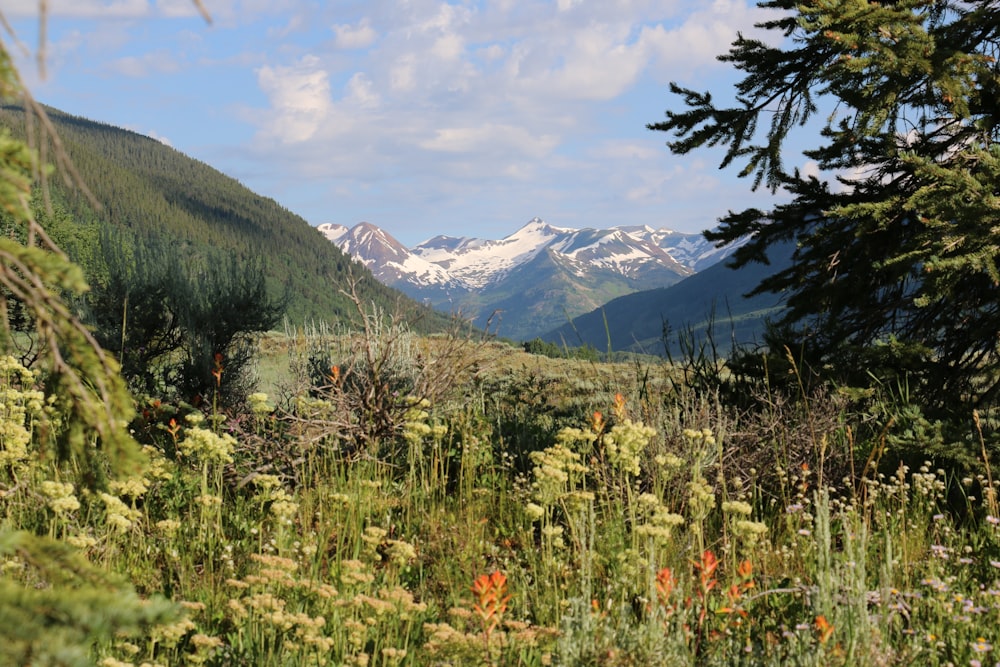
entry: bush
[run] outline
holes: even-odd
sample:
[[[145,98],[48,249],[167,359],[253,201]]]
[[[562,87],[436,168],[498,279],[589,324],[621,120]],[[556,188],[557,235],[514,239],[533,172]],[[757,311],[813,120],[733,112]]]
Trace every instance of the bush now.
[[[120,360],[123,375],[133,391],[163,397],[175,396],[188,400],[210,395],[217,389],[231,403],[241,402],[252,390],[251,366],[255,351],[254,334],[272,329],[280,320],[287,300],[269,297],[263,267],[255,261],[240,262],[236,256],[220,256],[211,252],[183,255],[156,238],[130,239],[121,233],[109,233],[102,236],[101,247],[107,276],[93,287],[85,305],[98,342]]]
[[[361,325],[360,332],[333,332],[325,327],[315,327],[304,334],[303,354],[293,360],[293,373],[298,376],[290,393],[294,401],[292,418],[301,428],[318,434],[319,439],[334,443],[351,455],[361,453],[392,459],[404,442],[403,433],[418,405],[439,403],[460,389],[460,379],[467,379],[480,360],[484,349],[483,340],[473,340],[471,329],[456,319],[453,329],[444,336],[419,339],[410,332],[412,323],[404,322],[402,315],[387,316],[376,308],[366,309],[352,284],[346,296],[354,303]]]

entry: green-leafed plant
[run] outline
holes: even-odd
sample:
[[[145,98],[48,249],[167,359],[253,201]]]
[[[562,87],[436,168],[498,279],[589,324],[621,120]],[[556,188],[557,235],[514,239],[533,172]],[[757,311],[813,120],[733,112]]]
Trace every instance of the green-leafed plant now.
[[[779,365],[788,348],[801,368],[842,386],[865,388],[875,383],[908,383],[914,401],[933,419],[948,419],[968,426],[971,410],[994,411],[1000,399],[997,290],[1000,283],[997,187],[1000,168],[997,92],[1000,11],[995,3],[912,0],[873,2],[770,0],[757,3],[768,12],[758,27],[774,39],[740,35],[722,59],[743,73],[730,99],[672,86],[683,106],[650,128],[672,133],[671,150],[679,155],[717,144],[725,150],[721,167],[736,166],[753,184],[791,195],[790,202],[729,213],[706,238],[722,243],[750,237],[734,254],[736,265],[765,261],[768,249],[795,242],[791,265],[766,278],[754,291],[786,294],[781,326],[770,329],[767,342]],[[803,152],[827,177],[801,171],[790,154],[793,136],[805,136],[814,121],[819,129]]]
[[[842,399],[810,388],[794,355],[788,355],[792,392],[780,393],[761,383],[762,396],[735,409],[719,398],[724,369],[702,357],[693,383],[673,382],[676,370],[545,358],[546,367],[510,361],[514,351],[465,338],[417,338],[397,319],[376,317],[353,292],[360,330],[287,341],[297,373],[279,401],[253,393],[245,411],[231,410],[223,358],[189,359],[211,378],[211,400],[197,407],[149,398],[134,425],[145,440],[144,465],[125,465],[136,448],[123,426],[132,405],[115,367],[64,302],[81,284],[75,267],[59,254],[32,213],[28,195],[34,156],[10,137],[0,137],[0,203],[25,232],[0,243],[0,306],[17,302],[42,353],[32,369],[12,355],[0,355],[0,661],[13,664],[120,667],[182,665],[651,665],[970,665],[996,663],[1000,636],[1000,502],[989,456],[988,417],[974,411],[967,449],[977,472],[956,474],[946,451],[948,433],[901,397],[871,393],[860,415],[854,388]],[[331,362],[322,383],[309,381],[309,358]],[[8,93],[18,87],[0,53]],[[926,4],[900,3],[885,10],[918,9]]]
[[[4,574],[0,579],[0,622],[5,629],[0,647],[0,660],[9,665],[57,665],[86,667],[93,664],[92,646],[117,634],[124,637],[131,633],[139,634],[158,624],[169,622],[175,615],[174,605],[165,599],[144,600],[137,596],[130,583],[93,565],[75,548],[65,541],[43,539],[23,531],[0,531],[0,558],[4,559]]]
[[[219,354],[225,367],[223,394],[230,402],[242,402],[253,390],[252,364],[256,351],[255,336],[276,326],[281,320],[286,300],[272,298],[267,291],[265,269],[254,261],[240,262],[233,256],[220,256],[215,253],[183,257],[156,237],[134,238],[121,233],[105,233],[101,240],[105,274],[86,297],[86,308],[97,338],[105,350],[114,353],[121,362],[121,372],[134,391],[166,398],[176,394],[185,400],[209,396],[218,386],[212,372]]]

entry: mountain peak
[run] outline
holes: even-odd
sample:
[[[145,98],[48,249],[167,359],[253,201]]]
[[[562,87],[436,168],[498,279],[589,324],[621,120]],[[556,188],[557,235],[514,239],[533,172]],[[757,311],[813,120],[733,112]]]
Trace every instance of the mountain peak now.
[[[317,230],[325,236],[329,240],[334,243],[339,245],[340,240],[349,230],[346,226],[334,223],[324,223],[317,226]]]
[[[380,265],[388,262],[403,263],[410,253],[400,242],[376,225],[366,222],[360,222],[342,235],[338,243],[343,250],[356,257],[363,258],[366,264],[374,263]]]
[[[526,232],[538,231],[546,233],[556,233],[576,231],[570,228],[555,227],[545,222],[543,219],[536,216],[531,219],[511,236],[514,236]]]
[[[482,325],[495,310],[504,311],[504,335],[529,338],[553,328],[570,316],[598,306],[613,296],[672,284],[696,271],[695,264],[708,265],[718,252],[698,234],[681,234],[642,226],[575,229],[555,227],[536,216],[512,234],[496,241],[463,237],[436,236],[408,250],[371,223],[360,223],[335,242],[345,251],[364,262],[380,280],[438,308],[464,310]]]

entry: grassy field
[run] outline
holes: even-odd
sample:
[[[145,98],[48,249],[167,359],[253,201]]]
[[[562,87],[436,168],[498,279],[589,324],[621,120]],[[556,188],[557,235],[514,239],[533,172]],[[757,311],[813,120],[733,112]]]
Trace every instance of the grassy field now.
[[[990,470],[956,477],[934,463],[886,468],[885,441],[858,442],[834,397],[799,397],[750,416],[723,407],[712,396],[685,389],[678,370],[647,361],[601,364],[529,356],[502,343],[419,338],[388,328],[368,337],[313,332],[266,339],[259,372],[265,388],[240,414],[145,399],[133,428],[149,459],[145,468],[92,490],[73,464],[56,464],[44,444],[50,413],[31,373],[5,358],[0,459],[0,619],[24,630],[0,649],[3,664],[196,665],[996,665],[1000,623],[1000,516]]]

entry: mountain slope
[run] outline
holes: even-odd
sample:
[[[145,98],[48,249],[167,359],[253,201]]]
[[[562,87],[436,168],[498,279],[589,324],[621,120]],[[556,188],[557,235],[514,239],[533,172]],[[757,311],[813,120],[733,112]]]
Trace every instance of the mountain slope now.
[[[766,319],[775,317],[781,310],[781,295],[763,294],[748,298],[744,296],[764,278],[788,266],[794,246],[788,244],[769,251],[770,264],[753,264],[734,270],[725,262],[718,263],[669,287],[639,292],[613,300],[571,322],[541,336],[542,340],[573,346],[587,344],[599,350],[625,350],[659,354],[664,352],[664,342],[670,342],[672,355],[677,353],[676,334],[689,330],[702,341],[711,322],[714,338],[723,352],[734,342],[741,344],[759,341]],[[665,341],[664,327],[669,331]]]
[[[442,267],[413,254],[388,233],[369,223],[361,223],[352,228],[329,224],[320,225],[317,229],[345,253],[365,265],[381,283],[403,289],[409,285],[435,287],[459,286]]]
[[[613,298],[632,291],[629,281],[621,275],[600,267],[581,270],[578,264],[552,249],[546,248],[512,272],[504,279],[470,295],[464,302],[468,305],[479,306],[474,323],[484,328],[491,319],[492,327],[499,335],[525,341],[568,320],[575,314],[589,311]]]
[[[660,285],[663,279],[674,281],[693,272],[648,238],[631,235],[620,229],[577,229],[554,227],[535,217],[511,235],[499,240],[436,238],[413,247],[414,254],[445,269],[450,277],[469,289],[480,289],[503,281],[514,271],[530,262],[546,250],[565,257],[568,264],[576,261],[576,272],[581,274],[591,267],[601,270],[608,270],[630,280],[641,280],[642,276],[655,274]]]
[[[234,253],[239,258],[255,257],[264,260],[270,288],[277,294],[286,292],[290,295],[289,316],[294,321],[351,319],[355,315],[353,306],[341,292],[352,274],[357,278],[357,288],[364,301],[380,303],[390,310],[403,296],[381,284],[332,244],[322,242],[322,237],[309,223],[272,200],[253,193],[232,178],[147,136],[49,109],[51,119],[68,154],[100,206],[96,208],[80,191],[68,188],[61,179],[51,179],[52,198],[81,223],[127,228],[138,236],[153,235],[167,237],[178,252],[195,255],[211,249]],[[402,298],[409,317],[424,327],[435,330],[444,326],[443,317]],[[24,111],[15,107],[0,107],[0,122],[18,136],[24,136]]]
[[[521,340],[535,337],[614,298],[637,291],[670,285],[695,272],[694,266],[704,266],[720,259],[733,248],[716,249],[699,236],[635,226],[604,229],[574,229],[552,226],[536,217],[507,237],[497,240],[437,236],[408,250],[383,230],[364,222],[350,229],[330,223],[318,227],[327,238],[370,268],[379,279],[418,300],[445,311],[458,311],[481,327],[489,323],[499,335]]]

